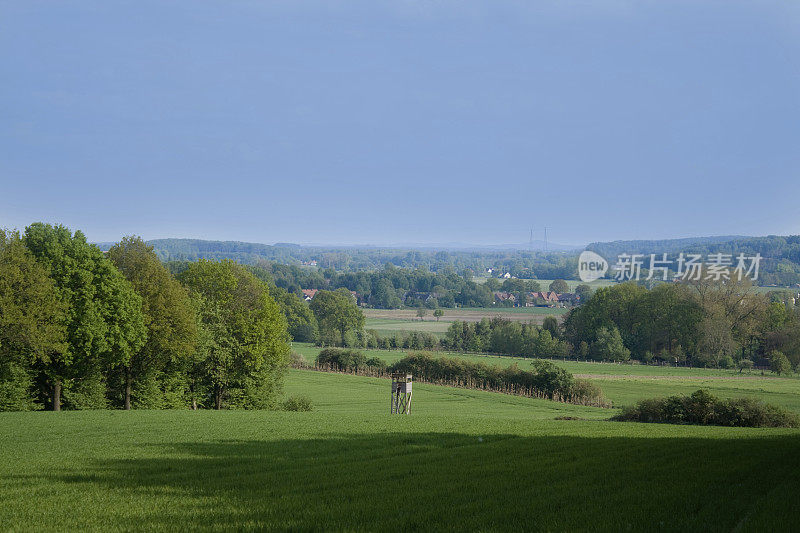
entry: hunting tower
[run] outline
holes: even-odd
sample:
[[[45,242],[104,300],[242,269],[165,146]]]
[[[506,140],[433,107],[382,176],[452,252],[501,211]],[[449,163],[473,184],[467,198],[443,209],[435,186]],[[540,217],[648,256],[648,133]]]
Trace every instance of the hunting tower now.
[[[405,372],[396,372],[392,374],[392,385],[390,399],[390,414],[409,414],[412,395],[412,374]]]

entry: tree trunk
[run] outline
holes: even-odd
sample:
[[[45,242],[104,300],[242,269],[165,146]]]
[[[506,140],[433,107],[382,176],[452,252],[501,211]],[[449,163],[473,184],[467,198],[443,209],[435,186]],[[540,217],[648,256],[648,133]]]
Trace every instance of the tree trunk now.
[[[52,411],[61,411],[61,399],[62,385],[60,380],[56,380],[53,386],[52,407]]]
[[[197,402],[195,394],[195,384],[193,380],[190,383],[189,387],[191,398],[191,409],[193,410],[197,410]]]
[[[221,410],[222,388],[222,387],[218,385],[216,386],[215,387],[215,409],[217,410]]]
[[[125,368],[125,387],[124,410],[131,410],[131,397],[132,381],[130,368]]]

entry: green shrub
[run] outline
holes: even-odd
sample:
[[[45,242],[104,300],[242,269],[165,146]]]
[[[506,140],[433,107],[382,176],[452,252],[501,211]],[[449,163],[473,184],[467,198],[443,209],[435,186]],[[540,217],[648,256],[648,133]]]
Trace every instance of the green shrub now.
[[[738,427],[800,427],[800,417],[779,407],[750,398],[721,399],[704,390],[699,390],[688,396],[673,396],[665,398],[646,399],[639,402],[634,406],[626,408],[611,420],[659,423],[709,425]]]
[[[569,395],[581,398],[602,398],[602,391],[599,386],[585,379],[575,379]]]
[[[778,374],[789,373],[792,369],[791,364],[787,357],[783,353],[779,351],[773,351],[769,354],[770,370]]]
[[[313,410],[313,406],[312,402],[309,397],[303,396],[292,396],[283,402],[282,407],[284,411],[299,411],[305,412]]]
[[[308,366],[307,362],[303,355],[295,351],[291,351],[290,356],[290,366],[297,368],[303,368]]]
[[[386,362],[378,357],[372,357],[367,359],[366,360],[366,366],[376,369],[380,369],[385,370],[387,366]]]
[[[366,368],[382,369],[386,369],[386,363],[379,358],[373,357],[368,359],[360,352],[355,350],[331,348],[321,350],[316,359],[317,365],[327,365],[343,371],[355,371]]]
[[[34,386],[30,371],[23,366],[14,362],[9,361],[7,364],[0,364],[0,411],[24,411],[38,409],[39,407],[36,403],[32,392]]]
[[[101,373],[93,373],[86,375],[80,379],[68,380],[64,382],[62,393],[62,409],[71,410],[104,409],[108,407],[106,384]]]

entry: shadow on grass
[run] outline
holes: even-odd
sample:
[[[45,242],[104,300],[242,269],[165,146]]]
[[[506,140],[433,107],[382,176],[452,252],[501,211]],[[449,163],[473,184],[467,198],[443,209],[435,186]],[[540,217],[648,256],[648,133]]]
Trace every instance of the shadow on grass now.
[[[377,530],[400,527],[405,529],[508,530],[530,529],[553,530],[776,530],[800,528],[797,497],[800,486],[800,439],[793,436],[729,439],[526,437],[503,435],[424,434],[351,435],[313,440],[227,441],[188,444],[144,450],[155,458],[99,461],[93,471],[55,476],[51,481],[66,482],[79,500],[81,491],[101,491],[112,499],[137,501],[128,508],[100,509],[109,527],[127,529],[276,529]]]

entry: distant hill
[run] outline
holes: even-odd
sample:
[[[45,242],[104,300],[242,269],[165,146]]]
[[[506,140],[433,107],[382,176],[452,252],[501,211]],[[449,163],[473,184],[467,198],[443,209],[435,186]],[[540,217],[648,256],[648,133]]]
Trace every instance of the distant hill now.
[[[762,285],[792,286],[800,283],[800,235],[782,236],[771,235],[762,237],[726,236],[689,238],[683,239],[618,241],[602,243],[592,243],[586,248],[598,253],[610,261],[614,261],[621,253],[646,255],[668,253],[668,259],[674,260],[679,252],[704,255],[720,253],[735,256],[742,254],[749,256],[762,255],[758,282]]]
[[[542,279],[570,277],[575,269],[576,251],[583,248],[570,247],[571,252],[555,250],[559,245],[548,244],[548,252],[527,249],[529,245],[519,245],[483,246],[450,244],[441,246],[431,245],[354,246],[336,245],[301,245],[290,243],[265,244],[234,241],[215,241],[195,239],[155,239],[148,242],[162,261],[195,261],[199,259],[230,259],[246,264],[256,264],[263,261],[268,261],[301,267],[313,266],[353,271],[379,269],[388,264],[406,268],[425,268],[436,271],[445,268],[451,268],[456,272],[471,271],[476,274],[484,273],[488,268],[517,273],[521,276],[535,271]],[[101,249],[107,250],[115,243],[97,243]]]
[[[711,236],[709,237],[697,237],[655,240],[622,240],[606,242],[597,242],[587,245],[586,249],[596,252],[604,256],[616,256],[622,253],[635,254],[666,253],[687,252],[689,248],[719,245],[736,241],[741,241],[753,238],[745,236]]]
[[[439,269],[451,267],[460,273],[464,268],[478,274],[492,267],[519,277],[528,277],[532,273],[540,279],[575,279],[577,255],[580,249],[548,243],[548,252],[535,250],[544,243],[536,241],[531,251],[528,244],[487,246],[473,246],[454,243],[438,246],[433,245],[355,246],[312,246],[289,243],[264,244],[236,241],[216,241],[196,239],[157,239],[148,242],[162,261],[195,261],[202,258],[215,260],[230,259],[247,264],[255,264],[263,260],[298,266],[306,265],[354,271],[380,268],[389,263],[399,267]],[[706,255],[716,253],[754,255],[758,252],[762,257],[759,284],[766,285],[792,286],[800,282],[800,236],[773,236],[757,237],[735,236],[713,236],[658,240],[635,240],[591,243],[586,247],[613,262],[621,253],[645,255],[666,253],[672,261],[680,252]],[[114,243],[97,243],[106,251]]]
[[[289,243],[278,243],[274,245],[236,241],[217,241],[197,239],[188,239],[170,238],[146,241],[163,261],[195,261],[199,259],[232,259],[244,263],[253,263],[260,259],[277,260],[288,260],[294,252],[301,249],[300,245]],[[99,247],[105,251],[115,243],[98,243]]]

